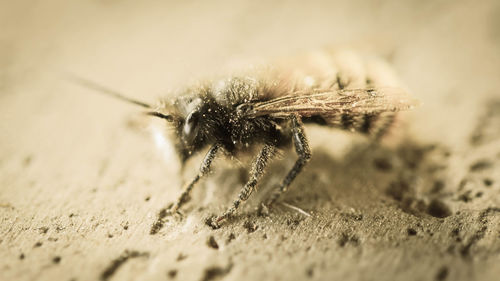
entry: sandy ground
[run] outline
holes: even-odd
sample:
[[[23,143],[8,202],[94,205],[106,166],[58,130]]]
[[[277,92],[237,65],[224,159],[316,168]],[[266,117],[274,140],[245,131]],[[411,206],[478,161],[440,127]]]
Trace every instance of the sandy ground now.
[[[167,3],[163,1],[57,1],[0,1],[0,280],[409,280],[498,280],[500,273],[500,11],[499,1],[327,1],[303,5],[303,1],[285,2],[230,1]],[[347,45],[378,52],[389,59],[403,80],[423,105],[409,114],[399,132],[404,141],[400,145],[371,148],[365,139],[319,128],[306,128],[315,154],[305,172],[301,174],[282,201],[311,213],[309,218],[280,203],[266,218],[255,210],[263,196],[252,198],[237,216],[222,228],[214,231],[204,224],[205,217],[225,210],[238,191],[240,169],[219,160],[215,173],[195,190],[192,203],[184,209],[185,216],[170,219],[155,236],[149,233],[158,211],[178,196],[181,184],[195,174],[200,157],[191,161],[182,177],[174,158],[166,163],[148,136],[132,127],[136,109],[61,80],[61,73],[72,71],[148,102],[199,78],[213,75],[225,67],[252,59],[273,58],[329,45]],[[278,182],[296,156],[292,153],[273,163],[261,190]]]

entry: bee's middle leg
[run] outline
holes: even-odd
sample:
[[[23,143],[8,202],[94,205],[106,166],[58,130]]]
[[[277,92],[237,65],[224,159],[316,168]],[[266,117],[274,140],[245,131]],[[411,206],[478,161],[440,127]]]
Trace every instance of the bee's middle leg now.
[[[243,188],[241,190],[237,198],[233,203],[231,207],[224,213],[220,216],[210,222],[211,226],[215,228],[219,227],[221,222],[231,216],[235,212],[242,202],[247,200],[254,190],[262,176],[269,161],[272,158],[276,151],[276,146],[268,144],[266,144],[261,150],[252,165],[250,174],[250,178]]]

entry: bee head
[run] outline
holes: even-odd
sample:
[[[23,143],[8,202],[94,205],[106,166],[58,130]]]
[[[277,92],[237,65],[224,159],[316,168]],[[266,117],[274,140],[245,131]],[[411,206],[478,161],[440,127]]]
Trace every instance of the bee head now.
[[[157,123],[160,127],[153,127],[160,129],[158,131],[163,138],[170,138],[175,136],[177,140],[174,142],[175,148],[179,156],[182,163],[185,163],[187,159],[191,157],[199,148],[198,142],[200,144],[199,135],[199,129],[200,115],[198,111],[194,110],[184,117],[175,113],[172,115],[165,114],[154,111],[155,112],[148,112],[145,114],[163,119],[167,121],[165,125],[159,125],[162,123]],[[174,130],[175,134],[164,134],[169,131],[172,132],[169,128]]]
[[[189,158],[195,152],[203,148],[204,133],[202,134],[203,129],[202,128],[204,123],[203,118],[204,98],[194,95],[182,95],[178,99],[173,102],[171,109],[176,120],[175,125],[176,129],[177,141],[176,147],[182,161],[183,162]]]

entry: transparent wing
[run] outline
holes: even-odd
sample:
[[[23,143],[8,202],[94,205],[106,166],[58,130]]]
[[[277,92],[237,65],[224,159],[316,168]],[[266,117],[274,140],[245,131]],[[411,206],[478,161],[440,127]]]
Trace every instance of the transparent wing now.
[[[407,92],[400,88],[370,88],[366,89],[354,89],[315,91],[296,92],[290,95],[279,97],[271,100],[240,105],[240,109],[244,116],[253,117],[267,115],[278,118],[282,117],[284,118],[292,114],[298,114],[304,117],[316,116],[319,115],[326,118],[330,116],[347,113],[352,115],[371,114],[386,112],[393,112],[407,110],[419,104],[417,100],[411,97]]]

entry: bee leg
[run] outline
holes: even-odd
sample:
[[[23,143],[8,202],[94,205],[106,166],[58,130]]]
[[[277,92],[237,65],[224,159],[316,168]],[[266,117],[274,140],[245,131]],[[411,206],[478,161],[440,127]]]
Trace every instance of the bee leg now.
[[[252,165],[249,179],[245,185],[241,190],[237,198],[233,203],[231,207],[224,213],[220,216],[215,219],[213,219],[208,223],[214,228],[218,228],[221,222],[226,219],[230,217],[238,208],[242,201],[246,201],[252,193],[257,185],[262,176],[269,161],[273,156],[275,154],[276,148],[274,145],[266,144],[261,150]]]
[[[204,158],[201,164],[199,172],[192,181],[183,188],[183,192],[176,202],[169,210],[170,213],[174,213],[186,203],[190,201],[190,193],[195,185],[201,178],[209,173],[211,165],[217,153],[221,146],[218,144],[214,144],[207,153]]]
[[[156,221],[151,228],[149,233],[152,235],[156,234],[163,226],[165,217],[175,214],[179,209],[183,205],[190,201],[189,195],[195,184],[204,176],[210,172],[210,166],[212,162],[217,154],[217,152],[222,146],[218,144],[214,144],[206,154],[200,167],[200,171],[192,181],[187,185],[179,198],[175,204],[173,204],[169,207],[159,210],[158,217]]]
[[[211,164],[213,161],[218,151],[222,147],[218,144],[214,144],[207,153],[201,165],[199,173],[196,176],[183,190],[184,190],[180,197],[178,198],[177,202],[169,207],[163,209],[159,212],[157,220],[153,225],[151,229],[150,234],[155,234],[163,227],[165,217],[172,215],[178,212],[179,208],[190,200],[190,196],[189,195],[195,184],[204,176],[209,173]]]
[[[311,157],[311,152],[309,146],[308,141],[305,135],[302,123],[299,116],[295,115],[291,115],[292,129],[292,135],[295,148],[296,152],[299,157],[295,163],[293,167],[289,172],[280,185],[277,191],[271,195],[269,199],[265,205],[270,206],[285,192],[287,191],[290,184],[302,170]]]

